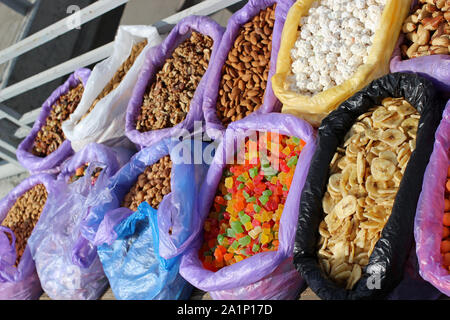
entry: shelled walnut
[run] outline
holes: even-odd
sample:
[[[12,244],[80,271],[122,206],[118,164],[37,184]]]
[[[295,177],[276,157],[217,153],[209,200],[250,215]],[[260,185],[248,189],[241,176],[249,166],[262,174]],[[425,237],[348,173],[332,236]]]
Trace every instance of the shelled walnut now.
[[[172,127],[181,122],[185,119],[190,109],[190,103],[199,84],[208,67],[213,44],[213,40],[208,36],[193,31],[190,37],[179,45],[156,74],[153,81],[150,82],[144,95],[143,102],[138,116],[136,120],[136,129],[141,132]]]

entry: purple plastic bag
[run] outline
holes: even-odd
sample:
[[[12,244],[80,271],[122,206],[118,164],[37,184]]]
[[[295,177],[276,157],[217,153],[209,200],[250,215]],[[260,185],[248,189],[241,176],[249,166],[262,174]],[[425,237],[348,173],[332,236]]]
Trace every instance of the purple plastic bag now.
[[[110,148],[100,144],[90,143],[71,158],[63,163],[61,172],[55,182],[55,187],[59,191],[48,196],[45,215],[41,217],[40,222],[35,228],[28,242],[32,256],[35,261],[36,268],[42,287],[51,299],[62,300],[89,300],[99,298],[106,288],[108,283],[98,256],[94,255],[93,262],[88,267],[80,266],[73,261],[82,260],[78,257],[70,254],[81,236],[80,230],[82,221],[89,212],[84,205],[88,196],[92,197],[102,192],[106,187],[110,177],[131,157],[132,151],[121,148]],[[68,180],[78,167],[86,162],[91,164],[85,169],[85,175],[69,185]],[[93,186],[91,175],[97,167],[103,168]],[[90,249],[89,243],[78,252],[83,252]]]
[[[71,157],[65,160],[61,165],[61,170],[57,177],[57,180],[63,180],[67,183],[71,176],[75,173],[76,169],[88,162],[97,162],[105,165],[106,175],[111,176],[121,168],[126,163],[127,163],[136,151],[120,147],[114,148],[96,143],[90,143],[80,151],[76,153]]]
[[[222,73],[222,67],[226,60],[241,27],[261,11],[271,6],[276,3],[277,5],[275,12],[275,21],[272,38],[272,48],[268,80],[264,96],[263,103],[258,110],[252,112],[255,114],[277,112],[281,111],[281,103],[276,97],[273,91],[271,79],[276,72],[276,63],[281,40],[281,35],[288,11],[295,1],[293,0],[250,0],[245,6],[234,14],[229,20],[218,51],[213,60],[211,70],[208,76],[209,87],[204,90],[203,105],[203,112],[206,123],[206,131],[209,136],[215,138],[219,137],[224,128],[216,113],[216,105]]]
[[[249,285],[227,290],[215,291],[210,291],[210,296],[215,300],[293,300],[297,299],[307,286],[293,265],[292,258],[288,258],[281,263],[273,272],[262,279]]]
[[[449,100],[444,111],[442,120],[436,132],[434,146],[429,163],[426,169],[422,186],[422,191],[419,198],[415,219],[414,233],[416,244],[416,251],[420,268],[420,275],[443,293],[450,297],[450,273],[442,267],[442,259],[440,251],[440,245],[442,237],[443,226],[442,221],[444,213],[445,184],[447,177],[447,171],[450,164],[450,100]]]
[[[11,229],[2,226],[0,229],[0,300],[27,300],[38,299],[42,293],[42,289],[38,277],[29,246],[27,245],[21,258],[18,267],[14,267],[16,258],[15,241],[15,236]],[[54,183],[55,179],[54,176],[47,174],[37,174],[26,179],[11,191],[5,198],[0,201],[0,221],[3,221],[11,208],[19,197],[34,186],[40,184],[44,185],[49,196],[55,192]],[[47,203],[46,203],[41,214],[41,218],[46,213]],[[13,240],[11,244],[5,233],[11,234]],[[39,220],[36,227],[40,222]]]
[[[213,297],[244,299],[261,299],[265,297],[280,298],[287,298],[297,294],[304,280],[298,280],[299,275],[291,272],[292,266],[281,276],[278,272],[274,272],[279,265],[288,258],[292,257],[296,227],[299,210],[300,195],[308,172],[310,162],[316,147],[315,140],[315,130],[306,122],[289,114],[272,113],[268,114],[253,114],[239,121],[230,124],[225,133],[224,140],[220,143],[199,194],[198,207],[193,213],[197,221],[192,233],[196,238],[191,247],[183,256],[180,268],[180,274],[188,281],[196,287],[202,290],[212,292]],[[280,246],[277,251],[259,253],[232,265],[224,267],[215,273],[203,268],[202,264],[198,257],[198,251],[202,244],[203,238],[203,224],[208,215],[227,161],[225,161],[234,155],[236,140],[254,131],[270,131],[300,138],[305,141],[306,145],[300,155],[281,219],[279,233]],[[296,281],[300,286],[291,289],[278,287],[268,279],[259,285],[254,284],[272,273],[273,271],[273,279],[283,283],[288,278]],[[269,291],[272,284],[274,292]],[[252,287],[257,291],[251,291]]]
[[[416,73],[432,81],[436,88],[443,91],[450,91],[450,55],[433,55],[420,57],[404,60],[402,60],[400,45],[403,43],[405,35],[401,33],[390,62],[390,70],[392,73],[399,72],[411,72]],[[411,9],[417,4],[417,0],[411,2]]]
[[[192,130],[195,121],[201,121],[203,117],[202,107],[203,95],[208,75],[212,66],[213,59],[219,47],[225,29],[216,22],[207,17],[201,16],[190,16],[181,20],[171,31],[166,39],[159,45],[151,49],[148,53],[127,108],[126,123],[126,136],[134,143],[142,147],[148,146],[156,142],[161,139],[176,135],[181,130]],[[196,31],[212,38],[213,42],[212,51],[208,68],[198,86],[190,103],[190,108],[185,120],[171,128],[150,131],[142,133],[136,129],[136,120],[138,116],[143,102],[143,98],[149,83],[153,80],[159,70],[177,47],[186,39],[190,36],[191,31]]]
[[[44,124],[53,106],[57,101],[60,96],[66,94],[70,89],[76,87],[81,81],[84,87],[85,86],[90,75],[91,70],[84,68],[80,68],[70,75],[66,82],[57,88],[43,104],[42,109],[38,118],[35,122],[30,133],[28,135],[20,144],[17,150],[16,155],[18,160],[31,174],[44,172],[49,173],[58,173],[60,169],[59,165],[67,158],[74,153],[70,141],[66,140],[52,153],[45,157],[40,157],[33,155],[31,151],[33,146],[34,141],[39,131]]]

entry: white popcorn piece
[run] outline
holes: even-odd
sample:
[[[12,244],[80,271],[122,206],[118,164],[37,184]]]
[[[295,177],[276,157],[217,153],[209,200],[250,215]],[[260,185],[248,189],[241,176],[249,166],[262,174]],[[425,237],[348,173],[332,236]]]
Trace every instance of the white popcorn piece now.
[[[375,33],[387,0],[321,0],[313,3],[306,17],[300,18],[301,30],[298,35],[298,39],[291,51],[292,64],[291,69],[293,76],[288,78],[290,88],[296,92],[310,96],[344,82],[351,77],[362,64],[367,62],[369,52],[373,42]]]

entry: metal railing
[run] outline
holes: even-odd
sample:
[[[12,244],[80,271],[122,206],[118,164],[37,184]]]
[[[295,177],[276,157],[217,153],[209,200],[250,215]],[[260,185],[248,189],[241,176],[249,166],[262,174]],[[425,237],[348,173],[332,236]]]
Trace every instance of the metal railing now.
[[[17,145],[17,139],[23,139],[31,129],[29,125],[37,119],[40,111],[40,106],[24,114],[20,114],[3,103],[7,100],[16,97],[30,90],[71,73],[77,69],[96,63],[108,57],[112,50],[113,42],[111,42],[35,75],[0,90],[0,119],[7,119],[19,128],[10,132],[4,128],[0,128],[0,174],[0,178],[26,171],[18,162],[15,156]],[[78,11],[5,49],[0,51],[0,64],[10,61],[25,53],[50,41],[74,29],[77,25],[72,22],[76,21],[80,26],[116,8],[134,0],[100,0]],[[244,0],[206,0],[153,24],[161,35],[168,33],[171,27],[185,17],[191,15],[210,15]],[[148,2],[149,9],[151,9],[151,1]]]

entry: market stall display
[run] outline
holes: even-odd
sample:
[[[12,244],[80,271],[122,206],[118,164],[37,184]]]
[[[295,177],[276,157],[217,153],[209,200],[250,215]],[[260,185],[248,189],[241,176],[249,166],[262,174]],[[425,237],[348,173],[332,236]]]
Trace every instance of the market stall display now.
[[[117,299],[161,300],[190,298],[193,287],[208,292],[214,300],[297,299],[308,285],[321,299],[437,299],[442,292],[450,297],[450,151],[450,0],[250,0],[227,21],[226,29],[207,16],[189,16],[170,26],[171,32],[160,36],[155,26],[119,26],[111,55],[92,70],[78,68],[46,101],[30,133],[18,147],[17,159],[32,175],[0,201],[0,299],[37,299],[44,290],[51,299],[97,300],[109,285]],[[215,141],[208,145],[200,134]]]
[[[142,147],[148,146],[161,139],[186,133],[185,130],[191,131],[194,127],[194,122],[203,120],[202,107],[203,97],[210,71],[210,63],[216,54],[222,39],[224,28],[208,17],[196,16],[191,16],[181,20],[172,30],[164,41],[151,52],[147,56],[127,108],[126,125],[126,136],[136,144]]]
[[[375,299],[386,298],[402,279],[404,267],[413,243],[413,233],[414,217],[423,179],[423,175],[431,153],[435,131],[441,119],[444,102],[437,96],[433,84],[428,80],[417,75],[402,73],[395,73],[379,78],[347,100],[323,120],[318,135],[318,147],[310,166],[307,180],[301,196],[300,210],[294,252],[294,264],[314,292],[323,299]],[[358,161],[358,153],[365,150],[368,143],[372,152]],[[346,195],[333,207],[332,192],[335,197]],[[337,162],[336,151],[346,154]],[[330,175],[339,169],[343,170],[341,175]],[[349,143],[342,151],[339,146],[345,142]],[[384,103],[394,104],[388,107],[377,107]],[[356,132],[356,139],[345,140]],[[405,141],[414,137],[416,144]],[[420,116],[419,120],[414,113],[416,109]],[[330,163],[335,160],[330,172]],[[322,264],[317,261],[318,253]],[[381,231],[379,240],[377,231]],[[348,157],[354,158],[349,163]],[[392,177],[384,182],[385,177]],[[359,183],[364,182],[364,189]],[[331,279],[326,275],[331,272]],[[322,234],[325,238],[320,242]]]
[[[450,149],[450,100],[446,106],[441,123],[436,131],[436,138],[430,160],[425,173],[415,219],[414,234],[416,242],[416,249],[420,270],[420,275],[427,281],[444,294],[450,297],[450,273],[448,267],[448,249],[449,228],[448,213],[450,210],[449,193],[450,189],[449,183]]]
[[[146,56],[151,48],[159,44],[163,40],[154,26],[130,26],[120,26],[115,37],[112,53],[109,57],[95,66],[87,83],[81,100],[78,107],[62,125],[62,129],[67,139],[71,141],[72,147],[76,152],[82,150],[89,142],[101,143],[111,147],[131,147],[132,143],[125,137],[125,121],[126,109]]]
[[[57,173],[59,170],[58,166],[67,158],[73,154],[71,144],[62,131],[62,123],[75,111],[79,104],[85,88],[88,79],[90,75],[90,70],[82,68],[76,71],[59,87],[50,96],[43,104],[39,117],[35,122],[31,131],[25,139],[20,144],[16,153],[19,162],[32,173],[44,172],[53,173]]]
[[[26,179],[10,192],[5,198],[0,201],[0,278],[0,299],[11,300],[21,300],[36,299],[41,295],[42,291],[28,242],[30,236],[35,230],[36,225],[42,224],[41,220],[45,215],[48,206],[47,201],[48,196],[58,191],[53,185],[54,177],[48,174],[37,174]]]
[[[206,89],[204,94],[203,111],[206,123],[207,134],[214,138],[219,137],[221,132],[232,122],[242,119],[252,113],[263,113],[276,112],[281,109],[281,105],[273,93],[271,79],[275,71],[281,33],[287,13],[294,0],[250,0],[243,8],[238,11],[229,19],[225,33],[217,54],[214,58],[209,78],[211,86]]]
[[[305,119],[316,127],[320,125],[321,120],[341,103],[376,78],[389,73],[389,61],[405,18],[409,10],[410,0],[347,1],[315,0],[298,0],[289,11],[283,31],[277,63],[277,71],[272,80],[275,94],[283,104],[282,113],[290,113]]]
[[[216,299],[232,298],[237,299],[294,299],[300,292],[304,283],[292,270],[292,265],[286,264],[275,272],[280,265],[292,256],[293,237],[299,208],[299,197],[315,145],[314,131],[309,124],[293,116],[276,113],[253,115],[231,124],[225,132],[225,137],[219,145],[199,195],[198,202],[199,206],[193,213],[197,222],[192,232],[195,237],[188,250],[182,257],[180,272],[183,277],[196,287],[208,292]],[[270,280],[275,278],[284,283],[290,282],[291,286],[280,287],[272,284]],[[250,147],[248,156],[243,155],[245,146]],[[246,142],[246,138],[253,137],[254,141]],[[259,140],[256,132],[267,132],[260,134]]]
[[[449,53],[450,21],[450,1],[446,0],[420,1],[414,0],[412,9],[409,15],[402,25],[402,32],[398,42],[398,46],[394,52],[390,65],[391,72],[414,72],[431,79],[438,88],[446,91],[450,90],[450,57]]]

